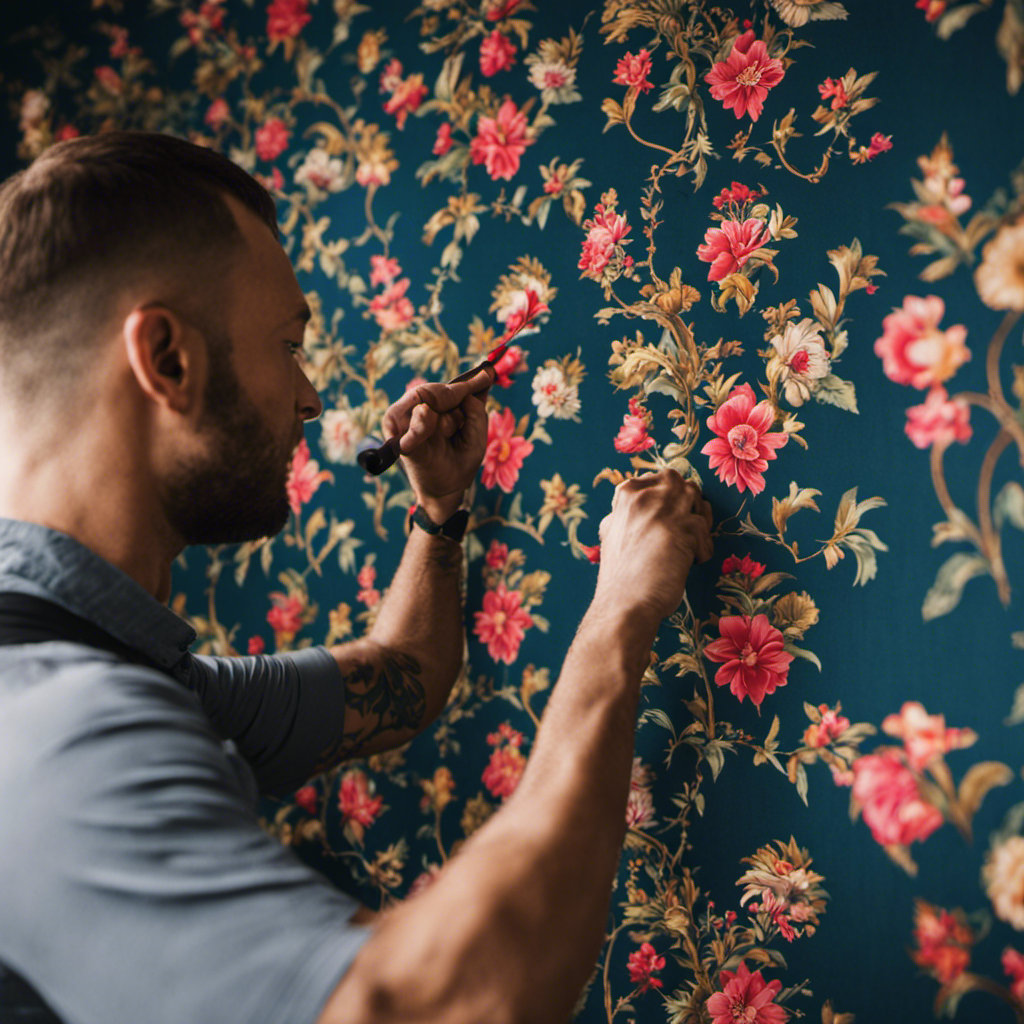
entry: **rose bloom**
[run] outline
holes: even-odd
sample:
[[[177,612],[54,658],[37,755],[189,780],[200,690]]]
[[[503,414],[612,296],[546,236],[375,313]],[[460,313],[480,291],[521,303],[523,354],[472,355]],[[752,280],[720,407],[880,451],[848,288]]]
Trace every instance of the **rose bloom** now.
[[[803,739],[804,745],[808,747],[823,747],[839,737],[850,725],[849,719],[838,714],[836,710],[830,709],[827,705],[823,704],[817,707],[822,716],[821,723],[811,723],[805,731]]]
[[[781,632],[770,624],[766,614],[753,616],[725,616],[719,619],[720,638],[706,645],[703,652],[708,659],[722,664],[716,673],[715,681],[718,686],[728,685],[732,693],[742,702],[747,695],[758,709],[766,694],[771,694],[779,687],[786,685],[788,672],[793,656],[783,650],[784,640]]]
[[[383,804],[383,796],[371,796],[368,777],[360,769],[349,769],[342,777],[339,789],[339,806],[344,824],[354,826],[353,830],[361,841],[364,829],[372,825],[377,817]]]
[[[1001,957],[1001,963],[1005,973],[1012,980],[1011,991],[1018,1000],[1024,1001],[1024,955],[1011,947],[1005,947]]]
[[[310,457],[309,447],[304,437],[294,452],[286,484],[286,488],[290,506],[293,512],[298,514],[304,504],[308,503],[323,482],[327,480],[333,480],[333,475],[328,471],[320,471],[318,462]]]
[[[969,422],[970,411],[968,403],[960,399],[950,401],[945,388],[938,386],[930,390],[924,404],[906,409],[907,422],[904,429],[908,437],[919,448],[924,449],[938,443],[949,446],[954,440],[965,444],[972,438],[972,429]]]
[[[718,436],[705,444],[701,451],[709,456],[709,464],[723,482],[736,486],[741,493],[748,487],[753,495],[765,490],[763,473],[769,461],[777,458],[775,450],[787,444],[788,436],[782,432],[769,433],[774,421],[774,411],[767,400],[755,404],[755,397],[750,385],[744,384],[733,389],[729,397],[707,421],[708,427]]]
[[[346,406],[340,406],[324,412],[319,420],[320,432],[320,444],[328,460],[339,463],[355,465],[359,445],[365,437],[365,432],[355,419],[351,410]]]
[[[735,40],[729,56],[726,60],[717,62],[703,78],[711,87],[711,94],[714,99],[722,101],[725,109],[733,109],[737,119],[748,113],[752,121],[756,121],[762,112],[764,100],[769,90],[781,82],[784,72],[782,60],[768,57],[765,42],[755,39],[753,30],[749,30]]]
[[[443,122],[438,128],[435,141],[432,150],[433,155],[443,155],[451,149],[453,144],[451,133],[451,126],[450,122]]]
[[[723,188],[719,194],[711,201],[716,209],[720,210],[727,204],[735,204],[741,206],[745,203],[761,197],[761,193],[748,187],[741,183],[733,181],[730,188]]]
[[[823,100],[833,97],[829,108],[834,111],[844,106],[849,102],[849,98],[845,90],[843,79],[835,80],[827,77],[823,84],[818,86],[819,94]]]
[[[295,792],[294,797],[296,804],[314,816],[317,812],[317,791],[315,787],[311,785],[307,785],[302,787]]]
[[[580,410],[581,406],[577,386],[569,384],[561,367],[556,365],[543,367],[537,370],[532,383],[533,394],[532,401],[537,407],[539,416],[544,418],[573,419]]]
[[[871,830],[873,838],[881,845],[899,844],[908,845],[915,841],[923,841],[943,824],[943,816],[935,807],[921,799],[915,778],[898,753],[886,751],[882,753],[862,756],[853,763],[853,797],[861,807],[865,822]]]
[[[763,574],[766,566],[751,559],[749,555],[745,555],[742,560],[734,555],[730,555],[723,562],[721,571],[723,575],[729,575],[735,573],[740,573],[751,578],[756,578]]]
[[[203,119],[207,125],[215,129],[219,127],[229,118],[230,112],[227,102],[222,98],[217,98],[209,107]],[[257,150],[259,149],[258,140],[257,142]]]
[[[499,569],[503,568],[507,561],[509,552],[508,546],[500,542],[494,538],[485,556],[486,565],[491,568]]]
[[[504,798],[512,795],[518,785],[526,764],[526,760],[520,749],[524,738],[522,733],[512,728],[509,722],[500,724],[496,731],[487,735],[487,743],[494,747],[490,760],[483,773],[482,780],[485,786],[493,796]]]
[[[470,142],[470,154],[473,165],[483,163],[492,180],[502,179],[509,180],[518,171],[521,157],[528,145],[532,145],[536,140],[527,134],[527,119],[512,100],[506,100],[499,109],[497,118],[480,117],[477,124],[477,133]]]
[[[960,366],[972,357],[965,344],[966,328],[960,324],[941,331],[938,326],[945,312],[944,300],[934,295],[923,298],[907,295],[901,308],[883,318],[883,336],[875,340],[874,351],[883,361],[883,371],[893,382],[910,385],[922,390],[942,383],[954,375]]]
[[[316,188],[329,192],[336,192],[341,191],[343,184],[343,168],[342,161],[338,158],[331,158],[327,152],[320,148],[314,148],[307,155],[303,163],[295,173],[295,182],[300,185],[307,182]]]
[[[776,335],[770,340],[784,368],[778,380],[783,386],[786,400],[790,405],[799,406],[810,398],[814,382],[823,378],[831,371],[830,363],[816,320],[806,318],[797,323],[787,322],[783,335]]]
[[[877,132],[872,135],[868,149],[867,158],[870,159],[882,152],[888,151],[892,149],[892,137],[883,135]]]
[[[613,442],[616,451],[623,453],[634,453],[642,451],[654,446],[655,442],[648,434],[647,430],[649,419],[646,411],[637,398],[631,398],[629,402],[630,413],[623,417],[623,424]]]
[[[482,480],[485,487],[490,488],[496,485],[508,494],[513,490],[526,457],[533,452],[533,444],[524,438],[515,436],[515,419],[510,409],[506,408],[500,412],[492,411],[489,416],[488,429],[488,442],[483,461]]]
[[[707,1001],[706,1007],[712,1018],[712,1024],[783,1024],[790,1016],[785,1009],[774,1002],[774,998],[781,989],[781,982],[777,980],[766,983],[760,970],[752,973],[742,961],[735,973],[725,970],[720,971],[720,981],[724,983],[723,991],[714,993]]]
[[[297,36],[312,17],[308,12],[308,0],[275,0],[267,6],[267,34],[270,42],[281,41]]]
[[[766,243],[770,237],[769,228],[756,218],[749,218],[745,221],[723,220],[721,228],[708,228],[705,234],[705,242],[697,248],[698,259],[712,264],[707,277],[707,281],[720,281],[729,275],[737,272],[747,261],[752,253]]]
[[[370,257],[371,269],[370,282],[371,288],[382,284],[387,285],[402,275],[402,271],[397,259],[375,254]]]
[[[652,63],[647,49],[641,49],[635,56],[627,52],[618,62],[615,69],[614,83],[636,89],[641,92],[646,92],[653,88],[653,84],[646,78],[652,69]]]
[[[630,231],[625,215],[610,210],[606,211],[603,204],[596,205],[594,218],[585,221],[583,226],[588,233],[583,245],[578,267],[584,271],[584,275],[599,281],[601,273],[610,261],[615,247]]]
[[[384,105],[385,112],[396,116],[396,126],[399,130],[403,129],[409,113],[414,112],[421,104],[428,91],[427,87],[423,83],[423,74],[414,74],[403,80],[399,80],[390,97]]]
[[[481,73],[486,77],[490,77],[503,70],[507,70],[515,64],[516,47],[500,30],[496,29],[482,40],[480,51],[480,63]]]
[[[488,653],[495,662],[500,661],[508,665],[516,659],[525,631],[534,624],[528,612],[520,607],[523,595],[517,590],[509,590],[504,583],[499,583],[498,587],[485,593],[483,599],[483,609],[474,613],[475,620],[474,633],[482,643],[487,645]]]
[[[265,619],[274,631],[280,645],[282,636],[292,637],[303,626],[303,617],[306,607],[301,598],[295,595],[290,596],[280,592],[274,592],[269,595],[272,605]]]
[[[254,635],[249,638],[247,646],[247,654],[251,656],[262,655],[265,651],[265,642],[262,636]]]
[[[290,138],[290,133],[281,118],[269,118],[255,133],[255,148],[260,159],[270,162],[287,149]]]
[[[985,304],[995,309],[1006,310],[1024,310],[1024,218],[1013,224],[1002,227],[992,239],[984,246],[982,262],[975,272],[975,281],[979,296]]]
[[[644,942],[638,951],[631,953],[627,958],[627,967],[631,981],[639,987],[639,992],[643,993],[652,988],[663,988],[663,982],[653,976],[655,972],[664,968],[666,962],[664,956],[657,955],[654,947],[650,943]]]
[[[410,284],[410,278],[403,278],[391,284],[382,292],[371,300],[369,308],[379,327],[385,331],[399,330],[410,323],[415,312],[411,302],[405,294]]]
[[[982,872],[982,878],[996,916],[1019,931],[1024,930],[1024,836],[1012,836],[989,851]]]
[[[914,936],[918,949],[911,951],[911,958],[919,966],[927,970],[943,985],[948,984],[961,975],[970,963],[970,948],[974,941],[973,931],[945,909],[933,906],[922,900],[916,900]]]

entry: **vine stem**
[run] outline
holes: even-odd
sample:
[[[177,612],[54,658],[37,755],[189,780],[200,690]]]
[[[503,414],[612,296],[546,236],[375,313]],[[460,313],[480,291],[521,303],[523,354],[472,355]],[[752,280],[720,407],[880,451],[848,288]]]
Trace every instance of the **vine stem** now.
[[[1000,379],[999,366],[1002,349],[1009,334],[1015,324],[1021,316],[1021,312],[1016,310],[1009,310],[1006,314],[996,333],[991,340],[986,358],[986,375],[992,397],[1001,408],[1010,411],[1004,395]]]
[[[996,582],[1000,600],[1004,607],[1009,606],[1011,590],[1001,554],[1001,539],[992,522],[991,503],[991,487],[994,470],[1000,456],[1012,439],[1009,433],[1004,429],[999,432],[986,453],[979,478],[978,489],[978,504],[979,524],[985,544],[984,553],[990,564],[990,570]]]
[[[626,922],[621,922],[612,932],[609,936],[602,977],[603,977],[604,1001],[607,1023],[611,1024],[613,1018],[612,1001],[609,974],[613,944],[619,933],[628,926]]]
[[[977,528],[971,520],[966,517],[953,501],[946,484],[943,468],[943,457],[949,443],[937,443],[931,448],[930,459],[930,464],[933,486],[940,504],[951,522],[956,518],[961,520],[961,525],[967,532],[971,540],[980,550],[984,550],[984,541]]]
[[[626,126],[630,134],[636,141],[649,148],[655,149],[666,153],[673,157],[679,158],[677,152],[670,149],[662,145],[648,141],[640,137],[633,128],[628,117],[623,122]]]

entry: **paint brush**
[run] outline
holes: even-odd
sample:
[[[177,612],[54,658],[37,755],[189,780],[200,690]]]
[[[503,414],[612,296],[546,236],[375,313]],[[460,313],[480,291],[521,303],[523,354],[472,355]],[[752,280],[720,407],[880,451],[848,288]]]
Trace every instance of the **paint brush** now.
[[[357,461],[361,468],[368,473],[375,476],[381,475],[396,462],[400,454],[400,437],[395,435],[379,446],[369,446],[359,451]],[[519,331],[514,331],[509,337],[487,355],[484,361],[447,382],[449,385],[463,382],[471,378],[487,365],[493,366],[505,352],[512,338]],[[421,397],[420,402],[425,402]]]

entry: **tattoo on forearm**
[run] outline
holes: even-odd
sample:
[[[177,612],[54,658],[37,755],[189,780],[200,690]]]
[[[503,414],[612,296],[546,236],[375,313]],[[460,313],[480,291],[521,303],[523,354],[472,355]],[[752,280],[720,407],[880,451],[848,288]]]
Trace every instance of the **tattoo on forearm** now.
[[[318,757],[315,773],[319,773],[346,759],[356,756],[380,734],[389,731],[415,731],[422,727],[426,710],[425,690],[421,680],[422,668],[417,659],[402,653],[382,652],[372,661],[360,664],[344,674],[345,723],[347,727],[339,738],[327,746]]]

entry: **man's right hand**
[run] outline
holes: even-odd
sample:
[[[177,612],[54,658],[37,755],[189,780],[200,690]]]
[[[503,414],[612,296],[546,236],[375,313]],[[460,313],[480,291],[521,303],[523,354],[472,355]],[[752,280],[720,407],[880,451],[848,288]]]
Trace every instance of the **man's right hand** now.
[[[709,560],[713,550],[711,537],[712,513],[699,488],[671,469],[627,479],[616,488],[611,511],[600,523],[601,555],[600,568],[594,602],[619,606],[634,606],[642,613],[650,613],[655,623],[671,614],[681,602],[688,573],[694,560],[701,562]]]

